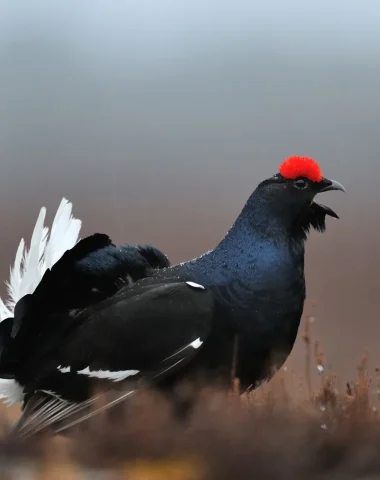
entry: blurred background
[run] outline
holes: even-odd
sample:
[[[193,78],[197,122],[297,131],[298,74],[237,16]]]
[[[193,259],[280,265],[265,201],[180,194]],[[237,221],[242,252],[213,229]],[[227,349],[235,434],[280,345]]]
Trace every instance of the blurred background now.
[[[335,371],[349,380],[364,349],[369,348],[373,367],[380,360],[379,343],[380,271],[379,213],[380,191],[380,126],[380,8],[376,0],[265,1],[221,0],[89,0],[73,1],[1,0],[0,7],[0,199],[1,239],[0,278],[6,280],[19,240],[24,236],[29,240],[40,207],[46,205],[51,220],[63,195],[74,203],[74,215],[83,220],[82,237],[95,231],[108,233],[116,243],[153,243],[166,252],[173,263],[189,259],[217,245],[259,181],[275,173],[282,159],[292,154],[313,156],[320,162],[324,174],[344,184],[349,194],[327,193],[320,199],[338,212],[342,220],[328,219],[328,232],[324,235],[313,233],[307,247],[307,287],[309,303],[316,302],[314,328]],[[288,364],[303,373],[304,348],[300,337]]]

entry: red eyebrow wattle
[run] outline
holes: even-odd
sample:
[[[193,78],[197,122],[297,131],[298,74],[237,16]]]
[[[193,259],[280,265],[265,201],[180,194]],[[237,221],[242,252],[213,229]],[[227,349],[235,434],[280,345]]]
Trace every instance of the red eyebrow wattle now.
[[[280,174],[285,178],[290,179],[294,179],[300,177],[305,177],[314,182],[320,182],[323,178],[320,167],[316,161],[309,157],[299,156],[290,156],[289,158],[285,159],[279,168]]]

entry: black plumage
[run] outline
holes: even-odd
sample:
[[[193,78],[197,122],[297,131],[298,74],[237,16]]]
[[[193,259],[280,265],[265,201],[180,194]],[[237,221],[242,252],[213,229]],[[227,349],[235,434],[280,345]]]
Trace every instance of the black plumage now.
[[[171,386],[184,379],[200,378],[230,384],[233,357],[236,361],[236,373],[244,389],[252,388],[271,376],[274,370],[284,363],[295,342],[305,300],[304,247],[306,235],[312,227],[322,232],[325,228],[325,215],[338,216],[330,209],[314,202],[315,195],[323,191],[344,189],[339,183],[323,178],[316,181],[305,176],[309,171],[302,164],[291,179],[279,173],[261,183],[250,197],[238,218],[223,240],[215,249],[196,259],[170,267],[167,257],[153,247],[130,246],[116,247],[106,235],[97,234],[83,240],[65,254],[43,278],[34,293],[23,298],[16,307],[11,333],[9,321],[4,327],[0,371],[3,376],[12,376],[23,388],[25,405],[32,399],[55,396],[61,404],[60,412],[67,408],[65,400],[79,405],[89,399],[95,386],[122,390],[126,396],[131,389],[124,384]],[[56,417],[51,413],[51,421],[45,418],[40,424],[52,423]]]

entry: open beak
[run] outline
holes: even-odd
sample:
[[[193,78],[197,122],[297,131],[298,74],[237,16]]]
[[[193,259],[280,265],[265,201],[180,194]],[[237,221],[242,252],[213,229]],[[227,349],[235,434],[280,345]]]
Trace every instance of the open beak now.
[[[339,216],[330,208],[325,205],[318,203],[317,205],[324,210],[326,214],[334,218],[339,219]],[[314,203],[316,203],[315,201]]]
[[[323,178],[320,183],[320,186],[319,193],[329,191],[336,190],[344,192],[346,192],[345,187],[344,189],[343,185],[336,181],[325,178]]]
[[[318,193],[329,191],[337,190],[338,191],[346,192],[345,187],[344,189],[343,185],[336,181],[325,178],[324,177],[318,185]],[[339,216],[330,208],[322,204],[316,203],[314,199],[312,203],[315,203],[318,207],[323,209],[325,213],[326,214],[332,217],[339,219]]]

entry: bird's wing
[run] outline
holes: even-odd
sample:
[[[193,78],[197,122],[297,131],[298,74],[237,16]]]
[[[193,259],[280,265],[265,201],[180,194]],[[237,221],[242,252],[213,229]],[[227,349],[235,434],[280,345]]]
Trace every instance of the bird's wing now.
[[[59,331],[58,321],[65,320],[68,315],[100,302],[106,298],[115,294],[120,288],[146,276],[148,272],[154,268],[162,268],[169,265],[167,257],[153,246],[130,246],[116,247],[106,234],[95,234],[80,241],[72,248],[64,253],[51,269],[47,269],[42,279],[33,293],[26,295],[18,301],[15,307],[12,332],[12,336],[15,340],[11,348],[16,349],[25,357],[30,354],[28,344],[33,343],[36,336],[47,335],[53,329]],[[17,358],[12,352],[13,358]]]
[[[64,253],[60,259],[52,268],[48,269],[33,294],[35,304],[39,304],[45,311],[51,313],[63,310],[83,308],[100,301],[112,295],[123,286],[146,276],[149,270],[166,267],[170,265],[166,256],[153,246],[127,245],[116,247],[107,235],[96,233],[80,241],[72,248]]]
[[[17,431],[33,433],[58,421],[65,421],[65,428],[72,424],[70,418],[95,401],[96,397],[74,404],[71,399],[82,393],[86,399],[94,386],[99,384],[108,389],[120,389],[121,382],[133,380],[134,388],[125,386],[117,399],[102,407],[102,411],[133,394],[140,386],[151,386],[182,368],[193,358],[202,347],[210,332],[213,315],[213,298],[210,292],[196,284],[183,282],[145,285],[138,282],[124,294],[108,300],[91,311],[84,312],[75,319],[75,327],[62,339],[63,345],[57,350],[55,355],[48,358],[40,357],[40,370],[46,372],[43,376],[37,371],[30,375],[31,380],[24,389],[39,396],[43,392],[51,396],[49,405],[25,414],[25,420],[18,424]],[[82,421],[87,415],[78,420]]]

